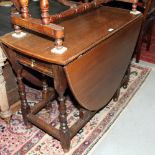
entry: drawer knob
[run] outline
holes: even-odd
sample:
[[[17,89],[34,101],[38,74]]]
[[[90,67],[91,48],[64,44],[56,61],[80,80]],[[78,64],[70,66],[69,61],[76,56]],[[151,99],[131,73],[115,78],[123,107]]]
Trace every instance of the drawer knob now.
[[[31,67],[34,67],[35,60],[33,59],[31,59]]]

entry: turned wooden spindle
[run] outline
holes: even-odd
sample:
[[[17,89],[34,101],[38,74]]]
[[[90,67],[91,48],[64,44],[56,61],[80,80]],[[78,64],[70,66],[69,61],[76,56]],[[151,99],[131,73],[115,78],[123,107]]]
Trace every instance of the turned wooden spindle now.
[[[81,107],[79,113],[80,118],[83,119],[84,117],[84,113],[87,111],[85,109]]]
[[[22,31],[20,26],[16,25],[14,25],[15,32],[16,34],[20,34],[21,32]]]
[[[133,3],[132,6],[132,11],[135,12],[137,11],[137,1]]]
[[[41,15],[42,19],[42,23],[45,24],[49,24],[50,22],[49,15],[48,11],[49,13],[49,4],[48,0],[40,0],[40,6],[42,14]]]
[[[59,105],[59,109],[60,115],[59,113],[60,128],[60,135],[62,139],[63,139],[65,140],[61,141],[61,144],[63,148],[64,152],[68,152],[70,147],[70,134],[69,129],[67,123],[67,116],[66,111],[65,98],[64,96],[60,96],[58,97]]]
[[[58,50],[62,48],[63,46],[63,39],[62,39],[58,38],[60,39],[55,39],[55,46]]]
[[[46,81],[44,74],[43,77],[44,78],[42,83],[43,87],[42,94],[42,98],[43,100],[47,100],[49,96],[49,90],[47,82],[47,79]],[[45,108],[48,110],[49,110],[53,107],[51,107],[51,102],[50,101],[48,102],[47,103]]]
[[[120,94],[120,86],[115,93],[113,97],[113,101],[116,102],[117,102]]]
[[[22,80],[23,79],[22,74],[22,69],[23,68],[19,69],[18,68],[17,75],[18,88],[21,101],[21,109],[23,117],[24,123],[25,124],[27,128],[31,128],[33,126],[28,122],[27,117],[28,113],[30,113],[30,107],[27,102],[26,97],[25,88],[24,84]]]
[[[19,1],[21,8],[21,14],[22,18],[29,18],[29,14],[28,11],[29,13],[28,6],[29,1],[27,0],[19,0]]]
[[[60,126],[60,130],[61,144],[64,151],[64,152],[68,152],[70,147],[70,133],[69,128],[67,122],[66,104],[66,102],[65,104],[66,100],[64,95],[67,87],[67,82],[65,76],[65,74],[62,67],[55,65],[53,65],[53,69],[54,79],[54,87],[58,95],[58,98],[57,98],[59,105],[59,116]]]
[[[123,86],[124,89],[126,89],[128,85],[130,78],[130,74],[131,70],[130,67],[131,69],[130,65],[129,65],[125,74]]]
[[[48,88],[47,81],[45,80],[43,80],[43,84],[42,97],[43,99],[47,99],[48,97]]]

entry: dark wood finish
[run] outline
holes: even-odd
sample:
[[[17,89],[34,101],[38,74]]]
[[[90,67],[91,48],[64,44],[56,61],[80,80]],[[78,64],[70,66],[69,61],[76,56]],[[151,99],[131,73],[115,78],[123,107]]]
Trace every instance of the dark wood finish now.
[[[37,116],[30,113],[30,114],[27,115],[27,119],[31,122],[37,126],[41,129],[45,131],[46,132],[59,140],[61,139],[60,135],[59,130],[53,127],[47,123],[43,120],[38,117]]]
[[[11,48],[7,48],[9,47],[2,45],[4,44],[1,44],[1,48],[2,46],[5,52],[6,50],[6,53],[5,53],[10,63],[12,68],[13,68],[13,71],[17,74],[18,69],[18,65],[16,61],[16,55],[15,50],[14,52]],[[27,80],[33,84],[37,86],[41,86],[42,82],[40,79],[39,79],[33,74],[28,71],[23,69],[22,74],[23,77]]]
[[[118,88],[125,73],[125,71],[128,66],[130,59],[129,59],[132,55],[131,51],[133,51],[134,47],[133,45],[136,41],[136,37],[140,31],[137,31],[138,27],[136,22],[130,25],[129,25],[117,32],[117,35],[112,36],[103,42],[102,42],[95,47],[91,49],[84,55],[78,59],[65,66],[65,71],[68,78],[68,81],[74,95],[80,104],[87,109],[92,110],[98,110],[105,105],[106,105],[109,100]],[[126,47],[122,46],[120,42],[123,44],[123,42],[129,43]],[[96,91],[98,90],[102,90],[102,88],[106,88],[106,92],[104,91]],[[100,86],[95,84],[100,80]],[[115,46],[115,55],[113,52]],[[118,75],[117,77],[115,76],[116,72]],[[117,41],[119,35],[119,42]],[[74,71],[76,67],[76,72]],[[99,71],[102,70],[102,72]],[[85,85],[85,87],[82,86]]]
[[[61,19],[65,19],[64,18],[72,16],[78,14],[82,13],[90,9],[92,9],[96,7],[105,1],[106,0],[102,0],[101,3],[96,3],[96,1],[93,1],[89,3],[85,3],[78,6],[74,8],[72,8],[61,13],[55,15],[51,15],[50,18],[50,22],[52,22],[52,23]]]
[[[15,0],[12,0],[17,9],[19,14],[15,13],[12,13],[11,20],[14,25],[17,25],[31,30],[54,38],[57,39],[62,39],[64,36],[64,32],[63,27],[60,27],[59,25],[53,24],[49,24],[53,22],[69,16],[75,15],[86,11],[93,8],[97,8],[99,6],[103,3],[105,3],[112,0],[100,0],[89,2],[90,3],[81,4],[78,6],[74,7],[74,5],[73,3],[73,7],[72,7],[68,10],[59,14],[49,16],[49,7],[48,0],[42,0],[40,1],[40,5],[42,13],[41,15],[42,19],[35,19],[31,17],[30,16],[28,12],[28,0],[19,0],[19,2]],[[66,2],[65,0],[61,0],[59,1],[65,4]],[[19,6],[21,6],[21,9],[19,12]],[[69,2],[66,3],[70,5],[71,7],[72,5],[69,4]],[[21,11],[21,13],[20,15],[20,11]]]
[[[54,80],[54,85],[55,89],[58,94],[59,109],[60,115],[59,113],[60,129],[61,144],[64,149],[65,152],[69,151],[70,145],[70,133],[67,123],[67,116],[66,111],[65,98],[64,94],[66,90],[67,86],[67,79],[66,79],[64,71],[62,67],[57,65],[53,65],[53,66],[52,70],[53,68]]]
[[[130,70],[131,66],[129,65],[126,72],[124,77],[122,83],[123,88],[126,89],[128,85],[130,76]]]
[[[122,86],[125,90],[127,87],[129,82],[130,74],[130,65],[128,65],[128,67],[123,78],[121,82],[120,87],[119,86],[115,93],[113,97],[113,100],[114,102],[118,101],[120,93],[120,89]]]
[[[129,14],[129,11],[125,11],[121,9],[117,9],[101,8],[95,10],[95,15],[93,11],[86,13],[82,15],[82,19],[80,15],[75,18],[70,19],[60,23],[64,28],[65,26],[65,37],[64,46],[68,48],[67,52],[61,55],[57,55],[53,53],[51,53],[51,49],[55,47],[54,42],[53,42],[48,39],[40,37],[29,33],[28,32],[26,36],[22,38],[22,42],[18,39],[13,38],[10,34],[6,35],[3,36],[3,41],[6,45],[10,46],[14,49],[16,49],[23,54],[24,54],[33,58],[34,57],[40,60],[45,61],[51,63],[55,63],[61,65],[65,65],[71,62],[78,57],[86,52],[87,52],[88,48],[92,48],[100,42],[111,36],[120,30],[122,25],[131,23],[135,20],[139,20],[140,23],[140,21],[139,16],[134,16]],[[87,20],[89,16],[89,19],[93,19],[95,18],[99,20],[95,21],[95,26],[93,20]],[[113,27],[114,31],[110,32],[109,33],[108,29]],[[77,40],[77,36],[83,39]],[[32,46],[34,45],[39,45],[37,46]]]
[[[46,35],[50,37],[57,38],[63,38],[64,36],[64,28],[61,26],[55,24],[43,25],[41,20],[38,20],[31,17],[30,19],[30,16],[27,20],[27,18],[25,19],[21,17],[21,16],[17,14],[13,14],[11,17],[11,22],[15,25],[17,25],[31,30],[42,34]]]
[[[48,103],[54,99],[56,98],[55,91],[52,89],[48,90],[48,92],[46,94],[46,98],[43,98],[43,100],[39,102],[40,103],[34,105],[31,109],[31,113],[34,114],[38,113],[40,110],[44,108],[47,104]],[[43,88],[43,92],[44,94],[44,90]]]
[[[24,122],[27,127],[28,128],[32,127],[31,126],[27,119],[27,114],[30,113],[30,108],[27,102],[26,98],[25,87],[22,80],[22,68],[20,68],[19,70],[18,68],[17,77],[18,85],[19,89],[19,93],[21,101],[21,109],[23,117]]]
[[[139,32],[142,18],[142,15],[134,16],[127,11],[119,9],[114,9],[105,7],[101,7],[92,11],[60,23],[61,26],[65,27],[66,32],[65,35],[64,45],[68,48],[66,52],[60,55],[52,53],[51,50],[55,46],[55,42],[37,35],[29,33],[23,38],[13,38],[12,33],[5,35],[1,38],[4,47],[8,46],[11,50],[5,48],[7,55],[14,57],[9,57],[11,63],[12,58],[15,62],[13,64],[17,69],[18,80],[20,95],[22,103],[22,112],[26,126],[32,123],[45,131],[49,134],[60,140],[65,153],[70,149],[70,140],[94,115],[97,111],[105,106],[112,98],[117,89],[120,89],[123,80],[132,55],[137,37]],[[54,83],[54,89],[56,94],[49,91],[46,81],[43,81],[43,100],[37,104],[30,110],[26,101],[24,87],[22,80],[23,73],[21,69],[26,67],[36,70],[42,73],[44,77],[48,76],[52,78]],[[35,115],[42,108],[52,100],[55,95],[59,105],[59,113],[60,129],[56,129]],[[67,123],[66,104],[65,106],[66,96],[66,89],[71,89],[71,91],[78,101],[80,107],[80,117],[78,121],[69,128]],[[56,45],[61,46],[62,41],[58,39]],[[110,28],[114,28],[112,32],[108,31]]]
[[[113,2],[110,2],[108,5],[115,7],[123,8],[131,10],[131,3],[133,4],[132,6],[132,12],[136,11],[138,9],[142,14],[143,12],[143,20],[140,33],[138,38],[135,50],[135,54],[132,56],[135,56],[137,64],[139,62],[141,53],[141,48],[143,43],[146,43],[146,50],[150,51],[149,50],[151,43],[151,39],[153,28],[155,21],[155,1],[153,0],[137,0],[137,3],[136,1],[124,0],[113,0]]]
[[[120,94],[120,86],[116,91],[113,97],[113,101],[115,102],[119,100],[118,99]]]

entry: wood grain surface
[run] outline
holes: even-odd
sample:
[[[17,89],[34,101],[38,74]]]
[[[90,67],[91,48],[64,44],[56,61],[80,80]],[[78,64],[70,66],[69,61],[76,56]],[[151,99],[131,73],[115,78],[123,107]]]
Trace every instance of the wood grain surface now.
[[[61,55],[51,53],[51,49],[54,48],[54,40],[40,36],[35,34],[29,33],[24,37],[19,39],[17,38],[13,38],[11,34],[7,34],[0,38],[2,42],[11,47],[24,54],[49,62],[61,65],[65,65],[72,61],[95,46],[102,41],[111,36],[118,31],[123,27],[128,24],[137,20],[142,20],[138,17],[142,15],[138,15],[136,16],[129,14],[131,13],[127,10],[120,9],[116,8],[104,7],[102,7],[86,13],[61,22],[60,25],[62,25],[65,29],[65,31],[64,46],[68,48],[67,52]],[[113,28],[115,30],[109,33],[109,28]]]
[[[66,74],[71,88],[74,95],[80,104],[84,107],[89,110],[98,110],[106,105],[110,100],[113,96],[116,91],[120,86],[121,82],[129,64],[130,64],[131,59],[134,49],[139,32],[141,21],[137,21],[131,23],[116,33],[112,36],[103,41],[95,47],[85,54],[84,54],[76,60],[71,63],[65,67]]]

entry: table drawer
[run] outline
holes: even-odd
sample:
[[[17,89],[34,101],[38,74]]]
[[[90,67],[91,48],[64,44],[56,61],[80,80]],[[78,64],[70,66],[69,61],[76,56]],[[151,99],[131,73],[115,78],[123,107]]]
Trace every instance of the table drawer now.
[[[45,74],[51,77],[53,77],[52,66],[53,65],[47,62],[42,61],[37,59],[35,59],[31,57],[20,54],[17,54],[17,61],[23,65],[33,69],[37,71]]]

